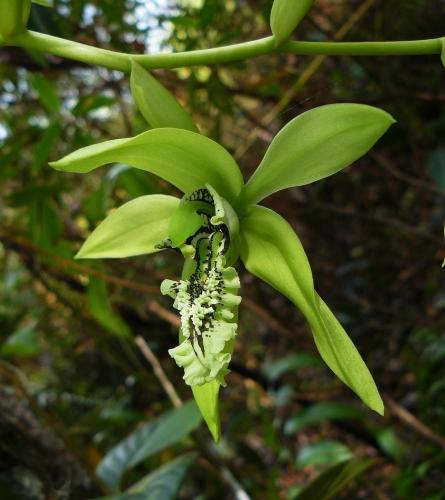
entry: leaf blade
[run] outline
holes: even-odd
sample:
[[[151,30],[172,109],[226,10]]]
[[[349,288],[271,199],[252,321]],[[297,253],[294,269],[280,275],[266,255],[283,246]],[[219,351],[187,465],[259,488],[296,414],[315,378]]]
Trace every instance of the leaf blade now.
[[[75,258],[120,258],[153,253],[157,251],[155,245],[167,237],[170,218],[179,205],[179,199],[165,195],[146,195],[130,201],[118,208],[97,227],[86,240],[77,254]]]
[[[150,172],[164,179],[187,194],[211,184],[221,196],[231,201],[237,197],[244,184],[238,165],[226,149],[214,141],[199,134],[185,130],[170,128],[159,128],[150,130],[132,138],[112,140],[82,148],[55,162],[49,163],[54,169],[67,172],[86,173],[105,164],[119,162],[125,163],[137,168]]]
[[[289,187],[300,186],[313,182],[334,174],[364,155],[378,140],[394,121],[388,113],[377,108],[359,104],[330,104],[306,111],[292,120],[275,136],[259,166],[245,186],[243,198],[246,204],[253,204],[273,193]]]
[[[172,94],[146,70],[133,60],[130,80],[132,95],[139,110],[149,125],[154,128],[163,127],[173,127],[181,129],[189,130],[193,132],[199,132],[193,120],[186,110],[182,107]]]
[[[119,443],[108,452],[98,466],[95,473],[113,490],[117,488],[124,473],[127,469],[136,465],[145,459],[185,437],[201,423],[201,416],[194,401],[189,401],[180,407],[163,414],[152,421],[142,426]]]

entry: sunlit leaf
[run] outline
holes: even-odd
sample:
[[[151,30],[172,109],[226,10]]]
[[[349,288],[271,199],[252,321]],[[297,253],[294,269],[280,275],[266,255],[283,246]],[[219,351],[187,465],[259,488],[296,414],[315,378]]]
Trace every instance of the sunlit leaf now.
[[[353,459],[340,463],[328,469],[321,474],[301,491],[297,496],[297,500],[328,500],[334,498],[340,493],[355,479],[371,466],[375,462],[371,459],[353,458]]]
[[[394,121],[388,113],[377,108],[359,104],[331,104],[312,109],[296,117],[281,130],[272,141],[261,163],[246,185],[243,199],[246,204],[256,203],[270,194],[288,187],[305,185],[331,175],[346,167],[366,153],[377,141]]]
[[[271,12],[270,19],[271,30],[275,37],[278,44],[289,38],[289,37],[313,4],[313,0],[274,0]]]
[[[311,270],[304,250],[299,239],[287,222],[276,213],[263,207],[254,206],[241,221],[241,257],[247,269],[286,296],[299,308],[306,317],[311,327],[315,342],[322,358],[335,374],[347,385],[371,408],[381,414],[383,413],[383,404],[371,375],[356,348],[325,303],[320,299],[314,288]]]
[[[147,71],[141,66],[133,61],[131,75],[131,89],[133,97],[139,110],[150,126],[154,128],[163,127],[173,127],[198,132],[198,130],[193,120],[185,109],[180,105],[172,94]]]
[[[60,160],[49,164],[55,169],[70,172],[85,173],[108,163],[121,162],[155,174],[170,182],[184,192],[190,193],[211,183],[218,193],[229,201],[233,200],[240,192],[243,185],[243,179],[238,166],[230,154],[219,144],[199,134],[185,130],[169,128],[160,128],[147,131],[133,138],[113,140],[85,147],[72,153]]]
[[[120,258],[144,254],[148,254],[158,251],[156,245],[168,236],[168,230],[170,218],[179,205],[180,200],[174,197],[163,195],[147,195],[128,202],[117,209],[97,227],[85,242],[75,258]]]
[[[184,438],[201,423],[201,415],[194,401],[189,401],[179,408],[173,410],[163,414],[151,422],[145,424],[131,434],[108,452],[100,463],[96,471],[99,477],[113,490],[117,488],[124,473],[128,468],[133,467],[150,456]]]

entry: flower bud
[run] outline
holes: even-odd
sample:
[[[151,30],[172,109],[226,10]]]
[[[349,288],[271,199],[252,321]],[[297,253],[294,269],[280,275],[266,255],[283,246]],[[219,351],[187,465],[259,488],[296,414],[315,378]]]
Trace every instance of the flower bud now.
[[[25,30],[29,16],[31,4],[31,0],[0,0],[0,43],[6,43],[10,37]]]

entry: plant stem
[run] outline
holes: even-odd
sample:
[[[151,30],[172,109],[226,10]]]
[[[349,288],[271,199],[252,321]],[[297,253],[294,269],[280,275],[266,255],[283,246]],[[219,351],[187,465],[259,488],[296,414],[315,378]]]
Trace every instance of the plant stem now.
[[[410,55],[425,55],[440,54],[442,49],[441,38],[407,41],[367,42],[298,42],[290,41],[277,48],[273,36],[256,40],[222,47],[198,50],[188,52],[134,55],[103,49],[56,37],[31,31],[26,31],[8,40],[8,45],[18,46],[23,48],[41,51],[85,63],[104,67],[125,72],[130,72],[132,58],[147,69],[172,68],[225,63],[243,60],[272,53],[287,53],[305,55],[318,55],[379,56]]]

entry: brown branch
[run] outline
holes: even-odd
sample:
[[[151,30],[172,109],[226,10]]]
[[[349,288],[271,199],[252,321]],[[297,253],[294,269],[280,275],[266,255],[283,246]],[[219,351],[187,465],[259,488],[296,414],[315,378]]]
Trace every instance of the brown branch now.
[[[391,413],[396,417],[406,426],[421,436],[445,450],[445,438],[437,434],[430,428],[423,423],[405,408],[388,396],[384,396],[384,400]]]

